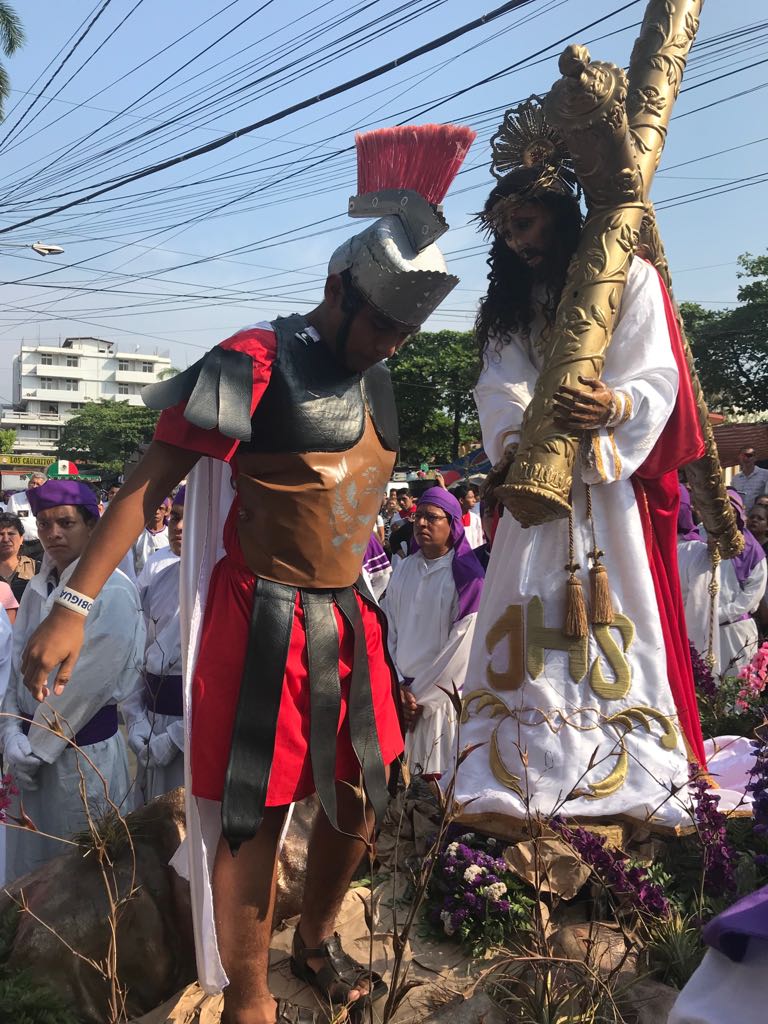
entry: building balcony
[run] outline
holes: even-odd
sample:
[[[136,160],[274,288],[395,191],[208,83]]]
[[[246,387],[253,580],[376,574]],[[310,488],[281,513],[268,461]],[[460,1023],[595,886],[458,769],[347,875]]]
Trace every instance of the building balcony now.
[[[47,439],[35,437],[26,437],[22,435],[17,435],[13,447],[13,454],[38,454],[43,455],[48,454],[55,455],[60,441],[53,439]]]
[[[36,401],[47,402],[75,402],[84,400],[84,393],[79,390],[51,389],[44,389],[38,385],[33,388],[22,386],[21,391],[21,396],[22,402],[31,399]]]
[[[151,371],[146,372],[139,370],[119,370],[115,372],[114,378],[117,383],[146,385],[152,383],[156,380],[156,368]]]
[[[89,368],[81,366],[52,365],[39,363],[32,366],[26,365],[22,367],[22,375],[35,375],[38,377],[59,378],[74,378],[93,377],[93,367]]]
[[[0,426],[7,428],[13,428],[21,424],[29,424],[38,423],[52,426],[64,423],[64,417],[58,413],[52,413],[34,412],[10,410],[3,410],[0,414]]]
[[[100,396],[105,400],[127,403],[133,407],[140,407],[144,405],[140,395],[136,394],[123,395],[119,394],[107,394]]]

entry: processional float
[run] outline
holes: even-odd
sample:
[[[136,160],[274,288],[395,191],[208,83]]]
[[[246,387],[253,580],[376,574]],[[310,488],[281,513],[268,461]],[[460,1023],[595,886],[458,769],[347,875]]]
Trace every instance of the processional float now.
[[[548,350],[547,360],[523,420],[519,446],[506,480],[495,493],[520,523],[530,527],[568,516],[574,464],[580,440],[555,424],[553,396],[562,385],[579,388],[579,376],[600,378],[634,253],[641,244],[672,294],[670,273],[649,195],[690,49],[697,33],[703,0],[650,0],[633,52],[628,73],[613,64],[592,61],[585,47],[571,44],[561,55],[559,66],[562,76],[543,100],[547,120],[561,135],[586,198],[588,213],[577,250],[569,267]],[[726,490],[712,429],[689,345],[680,323],[685,352],[705,444],[705,455],[685,469],[702,522],[722,558],[731,558],[742,550],[743,542]],[[503,164],[506,140],[503,126],[494,143],[496,167]]]

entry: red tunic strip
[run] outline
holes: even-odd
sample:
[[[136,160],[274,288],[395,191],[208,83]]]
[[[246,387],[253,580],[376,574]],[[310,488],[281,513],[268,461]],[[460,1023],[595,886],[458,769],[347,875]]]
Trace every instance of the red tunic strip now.
[[[680,333],[670,298],[663,283],[660,279],[672,349],[678,370],[679,382],[676,405],[653,450],[632,479],[640,515],[661,623],[666,655],[668,679],[682,730],[690,750],[703,769],[707,765],[692,669],[677,558],[677,517],[679,502],[678,469],[704,454],[704,443]]]

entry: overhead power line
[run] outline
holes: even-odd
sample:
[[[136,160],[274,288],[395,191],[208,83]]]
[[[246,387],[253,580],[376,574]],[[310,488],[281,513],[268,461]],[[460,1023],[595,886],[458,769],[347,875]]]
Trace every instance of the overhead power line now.
[[[533,0],[508,0],[508,2],[482,16],[411,51],[398,58],[321,93],[303,100],[252,124],[236,130],[208,143],[135,172],[75,200],[21,221],[16,224],[0,229],[0,235],[39,221],[148,176],[219,149],[240,138],[298,112],[309,108],[375,79],[492,22],[519,7],[529,4]]]

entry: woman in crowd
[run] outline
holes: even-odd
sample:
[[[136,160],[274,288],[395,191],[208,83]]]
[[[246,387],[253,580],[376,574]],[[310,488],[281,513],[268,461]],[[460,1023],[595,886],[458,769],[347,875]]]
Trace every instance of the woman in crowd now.
[[[39,562],[28,556],[20,553],[24,537],[24,527],[19,517],[4,512],[0,516],[0,579],[8,584],[17,602],[20,601],[26,587],[39,568]]]
[[[744,551],[735,558],[722,561],[720,565],[719,619],[720,625],[720,674],[737,674],[739,669],[748,663],[756,652],[759,644],[757,625],[752,617],[757,611],[764,597],[768,575],[765,551],[746,526],[746,516],[741,496],[730,488],[728,494],[735,511],[738,525],[744,536],[745,542]]]

